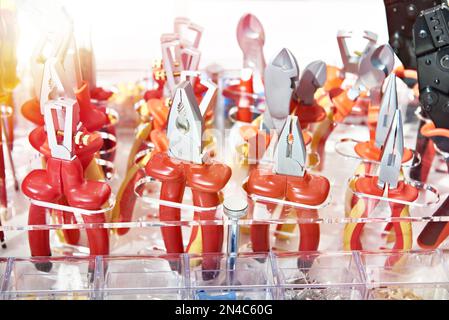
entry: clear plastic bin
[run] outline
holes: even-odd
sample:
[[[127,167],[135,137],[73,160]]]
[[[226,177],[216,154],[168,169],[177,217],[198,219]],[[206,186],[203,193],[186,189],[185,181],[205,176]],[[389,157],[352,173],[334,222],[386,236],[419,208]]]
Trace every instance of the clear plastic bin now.
[[[368,293],[368,299],[383,300],[445,300],[449,299],[449,277],[447,265],[440,250],[434,251],[414,251],[410,252],[366,253],[361,254],[361,261],[365,274]]]
[[[281,299],[290,300],[358,300],[363,299],[365,292],[365,287],[358,263],[358,255],[350,253],[280,253],[276,255],[278,282],[281,288]]]
[[[104,270],[104,285],[102,288],[102,298],[108,300],[182,300],[187,298],[187,291],[185,286],[184,273],[185,263],[182,255],[168,255],[164,257],[109,257],[102,260]]]
[[[190,259],[190,283],[193,296],[192,298],[196,300],[271,300],[277,298],[277,292],[274,281],[270,256],[262,254],[250,254],[246,255],[232,256],[224,255],[214,255],[192,256]]]
[[[95,258],[79,258],[68,257],[64,258],[43,258],[17,259],[10,263],[10,268],[8,276],[5,280],[3,286],[5,289],[2,295],[4,299],[35,300],[82,300],[95,299],[96,295],[95,290],[97,283],[95,276]]]

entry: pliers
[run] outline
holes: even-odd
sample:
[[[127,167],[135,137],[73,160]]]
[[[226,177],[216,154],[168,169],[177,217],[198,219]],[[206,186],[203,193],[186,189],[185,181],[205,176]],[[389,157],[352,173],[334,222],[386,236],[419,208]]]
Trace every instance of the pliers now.
[[[46,137],[44,127],[43,106],[51,93],[51,89],[45,81],[63,81],[62,85],[65,93],[69,98],[77,100],[80,110],[80,120],[85,128],[90,132],[98,131],[108,123],[108,118],[104,110],[102,111],[92,104],[90,94],[89,86],[87,82],[82,80],[81,70],[79,60],[76,44],[71,23],[69,23],[62,28],[62,31],[54,33],[46,33],[40,41],[33,55],[32,71],[36,93],[36,97],[24,103],[21,110],[24,116],[38,126],[29,136],[31,144],[40,152],[41,147],[46,145]],[[86,178],[97,180],[104,179],[104,173],[100,166],[91,158],[91,162],[89,166],[84,166]],[[59,80],[52,79],[51,74],[44,75],[46,59],[55,58],[57,61],[54,65],[57,69]],[[48,56],[44,56],[44,52],[47,47],[51,48]]]
[[[390,110],[394,110],[393,116],[386,120],[389,128],[382,150],[378,175],[364,175],[357,177],[352,183],[352,187],[358,199],[357,203],[352,207],[349,217],[356,219],[369,216],[379,203],[380,199],[370,198],[369,196],[381,197],[384,196],[389,199],[389,205],[392,212],[392,217],[407,217],[409,214],[409,205],[393,202],[399,200],[406,202],[412,202],[416,200],[418,196],[418,190],[413,186],[400,179],[401,168],[404,156],[403,135],[401,111],[398,106],[395,96],[394,90],[390,90],[388,98]],[[349,223],[345,226],[344,233],[344,250],[363,250],[360,236],[365,223]],[[411,224],[407,222],[394,222],[392,225],[396,235],[394,249],[406,250],[411,248],[412,244]],[[380,120],[380,126],[384,126],[384,122]]]
[[[89,150],[95,147],[101,147],[102,141],[98,136],[89,133],[82,129],[80,125],[79,105],[76,100],[69,98],[58,98],[49,94],[46,100],[42,99],[45,124],[46,128],[50,153],[47,159],[47,167],[43,170],[33,170],[24,180],[22,184],[22,190],[26,196],[35,201],[48,202],[56,204],[67,204],[72,207],[90,211],[99,211],[108,200],[112,190],[106,183],[84,179],[83,166],[81,159],[76,156],[75,145],[81,145]],[[90,251],[91,255],[104,255],[109,253],[109,239],[107,230],[102,228],[87,229]],[[29,231],[29,242],[32,256],[50,256],[49,230]],[[29,212],[29,225],[46,225],[46,208],[32,203]],[[53,78],[57,74],[62,77],[62,73],[58,72],[58,60],[50,57],[45,64],[44,75],[51,73]],[[82,216],[85,223],[102,223],[106,222],[104,213],[83,213]],[[42,92],[56,92],[53,86],[54,82],[44,82],[51,86]]]
[[[316,209],[302,208],[301,205],[317,206],[325,202],[328,196],[330,188],[329,181],[324,177],[310,174],[306,172],[306,150],[298,118],[294,116],[288,116],[282,129],[275,150],[274,166],[266,166],[260,165],[251,171],[245,188],[250,198],[255,195],[275,199],[274,203],[261,201],[270,213],[274,212],[277,206],[276,201],[285,200],[299,204],[298,207],[283,206],[281,216],[288,216],[290,209],[294,211],[298,218],[318,218],[318,213]],[[319,224],[311,223],[307,224],[299,224],[300,232],[300,238],[299,251],[314,251],[318,249],[320,234]],[[253,252],[266,252],[270,250],[269,224],[251,224],[251,236]],[[252,203],[249,210],[255,216],[256,207]]]
[[[167,136],[169,140],[168,152],[158,152],[152,156],[145,168],[147,175],[161,182],[160,199],[166,201],[182,204],[185,188],[190,187],[192,191],[194,206],[204,208],[195,212],[194,216],[196,220],[215,220],[217,207],[220,203],[220,191],[225,187],[231,176],[231,169],[227,165],[211,160],[203,150],[203,142],[204,116],[216,93],[217,88],[214,84],[206,80],[202,81],[209,89],[199,106],[195,97],[191,83],[184,80],[176,89],[168,119]],[[200,234],[201,236],[202,253],[221,253],[223,241],[223,225],[204,225],[193,228],[190,243],[186,250],[189,251],[191,245]],[[182,236],[181,227],[173,226],[161,228],[163,239],[168,253],[185,253]],[[159,214],[161,221],[180,221],[180,208],[160,205]],[[216,270],[216,260],[204,258],[203,263],[203,270]]]

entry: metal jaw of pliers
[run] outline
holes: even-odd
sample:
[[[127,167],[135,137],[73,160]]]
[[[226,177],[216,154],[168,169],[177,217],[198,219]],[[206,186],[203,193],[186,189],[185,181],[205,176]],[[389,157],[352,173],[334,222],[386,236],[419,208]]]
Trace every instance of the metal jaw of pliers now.
[[[265,41],[265,35],[263,27],[261,23],[255,15],[251,14],[245,14],[239,20],[237,28],[237,37],[238,43],[243,53],[243,67],[252,69],[258,76],[263,78],[266,65],[263,49]]]
[[[295,109],[295,113],[298,117],[300,119],[301,127],[308,130],[313,124],[317,125],[313,129],[313,138],[311,144],[311,149],[312,153],[318,154],[320,161],[318,162],[324,161],[325,155],[324,148],[326,140],[328,136],[329,125],[326,120],[327,116],[327,111],[315,98],[317,91],[325,85],[327,78],[327,67],[324,61],[318,60],[312,62],[303,70],[291,104]],[[311,164],[314,165],[320,165],[316,162]]]
[[[301,103],[308,106],[312,106],[315,101],[315,95],[316,91],[324,85],[326,81],[327,77],[327,71],[325,62],[318,60],[310,63],[303,71],[300,78],[299,83],[295,91],[295,95],[297,99],[301,101]]]
[[[397,104],[393,104],[390,108],[394,107],[394,112],[386,139],[384,143],[381,156],[379,172],[377,176],[365,175],[356,178],[352,183],[352,187],[358,195],[355,199],[349,217],[355,219],[368,217],[378,205],[380,200],[376,198],[370,198],[364,195],[379,197],[385,197],[392,212],[392,217],[409,217],[409,205],[403,204],[391,200],[399,200],[405,202],[412,202],[416,200],[418,196],[418,190],[413,186],[400,179],[401,169],[404,152],[401,110],[397,106]],[[393,222],[390,226],[394,229],[395,241],[394,249],[404,250],[411,249],[412,243],[411,224],[408,222]],[[360,237],[365,223],[350,223],[345,226],[344,233],[344,250],[363,250]]]
[[[444,2],[443,0],[384,0],[389,36],[389,43],[403,64],[406,69],[416,69],[417,67],[413,39],[413,26],[421,11],[434,7]]]
[[[370,140],[364,142],[360,142],[355,145],[354,150],[359,157],[365,161],[369,161],[368,163],[361,163],[365,167],[364,174],[372,174],[371,169],[377,167],[369,162],[376,162],[381,161],[382,150],[385,150],[385,144],[388,133],[392,124],[392,120],[397,109],[399,108],[396,83],[397,79],[394,73],[391,73],[387,79],[387,84],[380,104],[375,123],[373,120],[373,127],[375,124],[375,132],[374,136],[372,135]],[[404,150],[401,162],[407,162],[411,160],[413,156],[413,152],[411,150],[402,148]],[[360,169],[356,170],[360,173]]]
[[[365,55],[369,54],[371,52],[375,49],[378,36],[374,33],[369,31],[363,31],[363,37],[367,42],[361,54],[354,54],[350,52],[347,44],[347,40],[353,37],[353,31],[339,30],[337,34],[337,40],[338,44],[343,65],[343,69],[344,73],[348,73],[357,74],[359,69],[360,58]]]
[[[266,206],[267,211],[272,214],[276,211],[277,207],[276,201],[283,200],[305,205],[314,206],[322,204],[328,197],[330,186],[329,181],[323,177],[306,173],[306,150],[298,118],[294,116],[288,116],[280,135],[275,151],[274,165],[267,167],[261,165],[251,171],[246,186],[246,190],[249,196],[255,195],[274,199],[274,202],[260,202]],[[299,224],[300,232],[300,239],[299,250],[308,251],[314,251],[318,249],[320,235],[319,224]],[[252,224],[251,229],[251,239],[254,252],[266,252],[270,250],[269,225]],[[281,217],[287,217],[293,212],[300,218],[316,218],[318,214],[317,210],[313,209],[281,205]],[[256,207],[250,200],[250,212],[255,216]]]
[[[92,149],[92,144],[101,146],[102,139],[86,132],[80,132],[79,113],[79,107],[76,99],[66,98],[59,98],[55,100],[47,100],[43,106],[44,118],[48,139],[48,146],[50,153],[47,159],[47,169],[34,170],[26,176],[22,184],[22,191],[28,197],[33,200],[69,206],[75,208],[94,211],[100,210],[110,197],[111,189],[105,182],[85,180],[82,162],[75,154],[75,144],[80,144],[88,149]],[[109,241],[107,229],[92,228],[87,230],[90,251],[91,255],[104,255],[109,254]],[[32,256],[50,256],[49,230],[29,231],[29,243]],[[32,203],[30,204],[28,224],[33,225],[46,225],[46,208]],[[106,223],[104,213],[81,214],[85,223]],[[71,223],[73,219],[73,213],[58,210],[57,215],[64,217],[65,223]],[[64,234],[69,238],[71,242],[77,242],[79,233],[68,232]],[[46,65],[50,65],[51,61],[46,61]]]
[[[172,96],[173,96],[177,85],[180,83],[181,71],[196,71],[199,65],[201,54],[201,52],[198,48],[203,30],[203,28],[195,24],[191,23],[189,19],[181,17],[175,18],[174,28],[175,33],[162,34],[161,39],[162,58],[167,80],[168,87]],[[193,41],[189,39],[193,38],[186,34],[189,33],[194,33]]]
[[[187,81],[182,82],[177,88],[174,96],[168,119],[167,136],[169,140],[169,153],[160,152],[153,155],[145,168],[147,175],[161,182],[160,199],[166,201],[182,204],[185,187],[191,187],[193,198],[193,205],[205,209],[194,213],[195,220],[216,220],[216,208],[220,203],[219,194],[231,177],[231,169],[225,165],[206,158],[203,149],[203,130],[204,122],[203,118],[216,93],[217,87],[206,79],[203,84],[209,87],[209,91],[202,100],[200,106],[196,101],[191,83]],[[205,225],[193,228],[189,244],[186,249],[187,252],[196,251],[207,253],[214,253],[221,252],[223,241],[223,225]],[[184,248],[181,227],[162,227],[162,233],[167,252],[172,253],[184,253]],[[159,213],[161,221],[180,221],[180,208],[160,205]],[[214,261],[205,258],[203,262],[203,269],[212,271],[216,267]]]
[[[422,121],[423,125],[420,129],[420,133],[433,142],[435,149],[440,150],[449,168],[449,123],[448,119],[449,93],[449,32],[447,26],[449,19],[449,8],[445,3],[433,8],[423,11],[417,19],[413,29],[418,76],[418,81],[423,115],[431,121]],[[437,248],[449,235],[449,224],[444,222],[430,222],[423,230],[418,239],[418,244],[425,248]],[[449,211],[449,201],[447,198],[432,216],[447,216]],[[430,166],[432,159],[423,155],[424,162]]]
[[[267,108],[264,113],[264,117],[263,122],[265,127],[269,130],[274,130],[279,133],[283,126],[287,117],[290,113],[290,103],[293,92],[295,91],[299,80],[299,68],[296,59],[288,49],[284,48],[279,51],[269,63],[265,70],[265,92]]]
[[[368,113],[370,113],[370,109],[378,107],[381,99],[381,89],[384,79],[392,72],[394,65],[394,53],[390,46],[386,44],[373,49],[372,48],[359,59],[357,75],[357,79],[354,85],[347,91],[342,91],[337,95],[331,97],[337,112],[334,117],[336,121],[341,121],[348,115],[349,115],[357,100],[364,91],[369,95],[369,100]]]
[[[48,142],[49,137],[47,135],[46,129],[51,128],[45,122],[45,106],[51,101],[56,101],[61,97],[75,101],[77,100],[76,109],[73,114],[76,118],[68,120],[77,124],[77,129],[83,131],[88,131],[82,122],[82,110],[78,97],[74,91],[70,81],[68,80],[67,75],[60,62],[57,58],[52,57],[47,59],[45,63],[43,77],[42,86],[40,92],[40,101],[37,101],[38,110],[42,112],[43,125],[36,128],[30,133],[29,138],[31,145],[45,157],[52,157],[51,151]],[[101,147],[101,141],[86,147],[84,146],[81,148],[76,145],[72,146],[73,150],[82,163],[84,168],[88,166],[94,155]]]

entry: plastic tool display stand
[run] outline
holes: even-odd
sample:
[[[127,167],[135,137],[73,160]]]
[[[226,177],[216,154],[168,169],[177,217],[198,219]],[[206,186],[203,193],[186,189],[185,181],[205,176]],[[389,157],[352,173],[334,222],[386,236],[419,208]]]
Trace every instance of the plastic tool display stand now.
[[[341,140],[350,137],[362,141],[370,138],[366,126],[343,123],[335,128],[326,144],[326,160],[320,173],[331,181],[330,195],[322,205],[315,207],[317,214],[296,216],[295,209],[307,207],[282,200],[248,196],[250,211],[247,216],[239,220],[240,234],[239,257],[220,254],[206,258],[214,262],[212,270],[205,268],[201,261],[206,257],[194,252],[178,255],[166,255],[161,233],[162,226],[182,226],[184,246],[187,247],[192,228],[207,224],[223,225],[226,239],[226,226],[232,223],[223,213],[222,205],[218,205],[214,219],[206,221],[194,220],[194,212],[200,210],[192,205],[190,192],[187,188],[182,204],[160,203],[160,182],[148,179],[136,187],[136,201],[131,221],[125,223],[113,221],[111,209],[114,199],[103,209],[108,221],[103,224],[84,224],[80,218],[76,224],[63,224],[52,214],[54,207],[47,210],[47,225],[28,226],[27,221],[29,202],[20,192],[14,191],[12,180],[7,176],[9,208],[3,215],[1,223],[8,249],[0,249],[1,286],[1,299],[251,299],[378,299],[411,298],[448,299],[447,261],[442,251],[406,251],[400,254],[388,251],[394,244],[393,234],[385,231],[389,223],[409,223],[412,246],[406,250],[419,250],[416,239],[423,227],[432,219],[432,214],[437,207],[437,193],[423,187],[417,203],[422,205],[410,205],[410,216],[392,219],[388,201],[380,199],[379,205],[369,215],[356,218],[347,216],[348,198],[359,196],[350,189],[350,180],[356,176],[356,169],[362,162],[355,157],[347,157],[336,147]],[[219,160],[231,166],[234,175],[221,194],[225,197],[239,193],[245,195],[244,187],[250,168],[234,160],[240,140],[239,129],[244,124],[229,119],[229,110],[234,107],[233,101],[223,95],[223,86],[237,81],[236,72],[225,71],[221,76],[215,116],[216,127],[225,135],[227,146],[232,151],[221,154]],[[28,143],[27,135],[32,125],[21,121],[17,128],[13,155],[19,180],[23,179],[30,169],[42,166],[40,158]],[[116,195],[125,175],[127,158],[134,136],[134,128],[119,125],[117,131],[116,158],[108,182]],[[110,256],[89,258],[85,228],[107,228],[110,232]],[[52,258],[9,258],[14,257],[29,257],[28,232],[34,230],[50,230]],[[298,253],[299,233],[298,224],[315,223],[320,225],[319,253]],[[271,253],[252,253],[251,226],[255,224],[268,224]],[[361,241],[364,252],[343,251],[345,228],[350,223],[365,225]],[[418,122],[416,117],[405,117],[404,130],[405,146],[414,147]],[[426,184],[438,190],[446,190],[449,178],[445,170],[433,170]],[[181,219],[177,221],[159,221],[159,208],[161,204],[181,209]],[[123,105],[111,103],[109,108],[115,108],[120,116],[127,114],[137,98],[131,95],[122,99]],[[78,244],[69,245],[62,239],[63,230],[80,229],[81,237]],[[53,266],[48,272],[38,271],[36,262]],[[115,230],[129,227],[128,233],[119,237]],[[256,110],[264,110],[264,99],[260,96]],[[449,221],[449,217],[439,217],[434,221]],[[65,207],[77,216],[81,212]],[[439,247],[445,249],[449,244],[447,240]],[[412,273],[415,268],[429,272]],[[117,73],[112,79],[111,84],[121,76]],[[440,168],[439,162],[435,161],[433,168]],[[141,81],[147,86],[151,86],[150,82]],[[404,167],[406,177],[409,168]]]
[[[297,253],[241,254],[236,256],[228,255],[181,255],[53,258],[10,258],[0,260],[1,286],[0,299],[24,299],[105,300],[125,299],[138,300],[142,299],[205,300],[272,300],[276,299],[301,300],[422,299],[449,299],[449,263],[440,250],[428,251],[395,252]],[[219,268],[212,270],[201,269],[200,262],[204,259],[214,259],[218,262]],[[38,271],[35,267],[36,263],[49,263],[53,266],[49,272]],[[394,257],[401,259],[401,264],[393,266],[388,264],[388,260]],[[234,267],[228,267],[231,259],[235,262]],[[211,278],[204,275],[211,272],[215,275]]]

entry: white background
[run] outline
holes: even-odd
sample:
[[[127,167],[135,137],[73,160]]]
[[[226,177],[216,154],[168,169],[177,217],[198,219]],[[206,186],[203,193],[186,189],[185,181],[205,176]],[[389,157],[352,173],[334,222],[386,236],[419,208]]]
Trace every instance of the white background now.
[[[177,16],[186,16],[206,28],[200,47],[203,52],[201,66],[205,66],[215,61],[228,69],[241,67],[242,55],[236,40],[236,28],[239,18],[245,13],[250,12],[256,15],[264,25],[266,37],[265,52],[267,59],[277,50],[282,47],[288,47],[295,55],[302,66],[313,60],[322,59],[331,64],[339,64],[340,60],[335,36],[338,29],[363,30],[370,30],[378,33],[380,42],[388,41],[384,4],[382,0],[302,0],[297,1],[249,0],[242,1],[230,0],[166,0],[162,1],[134,0],[62,0],[58,1],[44,0],[18,0],[21,35],[19,51],[21,65],[26,66],[32,49],[41,29],[50,23],[57,23],[57,14],[52,13],[52,9],[59,3],[64,4],[74,20],[77,33],[83,35],[91,27],[97,57],[98,69],[149,68],[152,60],[160,57],[159,37],[161,33],[173,31],[173,18]]]

